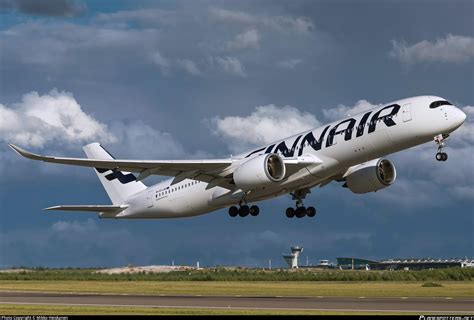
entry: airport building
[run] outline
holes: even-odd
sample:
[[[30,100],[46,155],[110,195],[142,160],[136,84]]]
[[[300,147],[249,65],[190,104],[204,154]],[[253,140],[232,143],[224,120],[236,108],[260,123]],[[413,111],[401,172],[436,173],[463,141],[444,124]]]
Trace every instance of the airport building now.
[[[341,258],[337,258],[337,267],[340,269],[350,269],[354,270],[365,269],[369,269],[370,264],[374,264],[378,263],[378,261],[359,258],[351,257],[339,257]]]
[[[474,259],[463,258],[459,259],[443,259],[421,258],[412,258],[406,259],[396,258],[381,260],[376,260],[353,257],[341,257],[337,258],[337,265],[330,263],[329,260],[320,260],[320,263],[316,265],[309,265],[307,258],[306,265],[299,265],[299,258],[303,250],[302,246],[292,246],[290,254],[283,254],[283,258],[291,269],[301,268],[334,269],[332,268],[351,270],[422,270],[433,269],[474,267]]]
[[[435,269],[459,267],[463,268],[466,267],[474,267],[474,260],[470,260],[466,258],[462,259],[440,259],[422,258],[400,259],[390,259],[378,261],[358,258],[350,257],[343,257],[341,258],[337,258],[337,266],[341,269],[359,269],[372,270],[414,270]]]
[[[291,254],[284,254],[283,257],[284,259],[287,263],[290,269],[291,268],[298,268],[298,260],[300,255],[303,250],[303,248],[299,246],[294,246],[292,247],[291,248]]]

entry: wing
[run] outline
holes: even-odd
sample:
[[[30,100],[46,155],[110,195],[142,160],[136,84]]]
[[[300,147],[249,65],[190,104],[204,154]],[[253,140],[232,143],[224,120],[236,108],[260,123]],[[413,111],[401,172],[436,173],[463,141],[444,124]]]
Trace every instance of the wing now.
[[[236,186],[232,184],[232,174],[235,168],[243,161],[247,161],[249,159],[220,159],[198,160],[130,160],[108,159],[71,158],[47,156],[44,156],[32,153],[12,144],[8,144],[12,149],[21,156],[31,159],[54,163],[105,169],[112,169],[129,172],[135,172],[139,173],[137,180],[142,180],[151,175],[162,175],[175,177],[173,183],[179,182],[185,179],[194,179],[210,183],[207,188],[218,186],[233,190]],[[318,165],[322,163],[321,159],[313,155],[283,159],[288,168],[290,173],[298,170],[307,165]]]
[[[114,159],[110,160],[81,158],[69,158],[48,156],[44,156],[32,153],[10,143],[11,148],[20,155],[27,158],[47,162],[105,169],[115,169],[120,171],[135,172],[139,173],[138,180],[142,180],[151,175],[175,176],[174,184],[188,178],[209,182],[215,179],[222,179],[228,174],[225,170],[233,164],[232,159],[189,160],[124,160]]]

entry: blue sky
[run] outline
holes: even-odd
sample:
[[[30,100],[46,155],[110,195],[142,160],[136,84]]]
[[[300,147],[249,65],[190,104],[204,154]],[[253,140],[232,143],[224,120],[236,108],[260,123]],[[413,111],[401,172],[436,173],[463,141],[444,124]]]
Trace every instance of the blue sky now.
[[[474,5],[472,1],[140,1],[0,0],[0,250],[0,266],[113,266],[131,264],[181,264],[265,266],[270,258],[275,266],[285,264],[281,257],[294,243],[304,246],[303,259],[315,263],[320,259],[351,255],[376,259],[394,257],[474,257],[474,93]],[[289,196],[262,202],[260,216],[232,220],[224,210],[191,219],[173,220],[129,221],[100,220],[93,215],[77,213],[46,213],[40,209],[57,204],[104,204],[110,202],[92,170],[33,162],[17,157],[7,146],[8,141],[44,154],[82,156],[82,145],[98,140],[117,157],[158,159],[223,157],[372,106],[415,95],[441,95],[461,107],[469,117],[464,125],[448,142],[449,161],[435,162],[435,144],[427,144],[387,157],[396,164],[398,177],[395,184],[374,194],[356,195],[336,183],[313,189],[305,204],[318,207],[316,219],[286,219],[284,209],[293,204]],[[157,176],[145,182],[151,184],[161,179]]]

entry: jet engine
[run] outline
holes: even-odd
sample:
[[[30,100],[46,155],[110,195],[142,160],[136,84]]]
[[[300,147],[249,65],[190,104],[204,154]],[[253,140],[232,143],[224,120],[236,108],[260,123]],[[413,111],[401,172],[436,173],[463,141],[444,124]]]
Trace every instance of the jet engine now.
[[[394,164],[390,161],[386,159],[377,159],[355,166],[349,169],[349,173],[346,177],[346,182],[344,186],[349,188],[353,193],[360,194],[377,191],[391,185],[396,179],[396,170]]]
[[[245,191],[257,188],[261,188],[274,183],[282,181],[285,177],[286,169],[283,159],[277,154],[263,154],[250,159],[239,165],[233,174],[233,178],[236,185],[241,189]]]

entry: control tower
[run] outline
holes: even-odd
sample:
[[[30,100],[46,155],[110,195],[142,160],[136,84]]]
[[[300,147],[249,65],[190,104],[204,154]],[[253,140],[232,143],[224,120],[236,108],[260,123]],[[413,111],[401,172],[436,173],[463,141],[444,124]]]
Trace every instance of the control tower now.
[[[283,257],[287,263],[290,269],[291,268],[298,268],[298,259],[300,254],[303,250],[303,248],[299,246],[295,246],[291,247],[291,254],[284,254]]]

